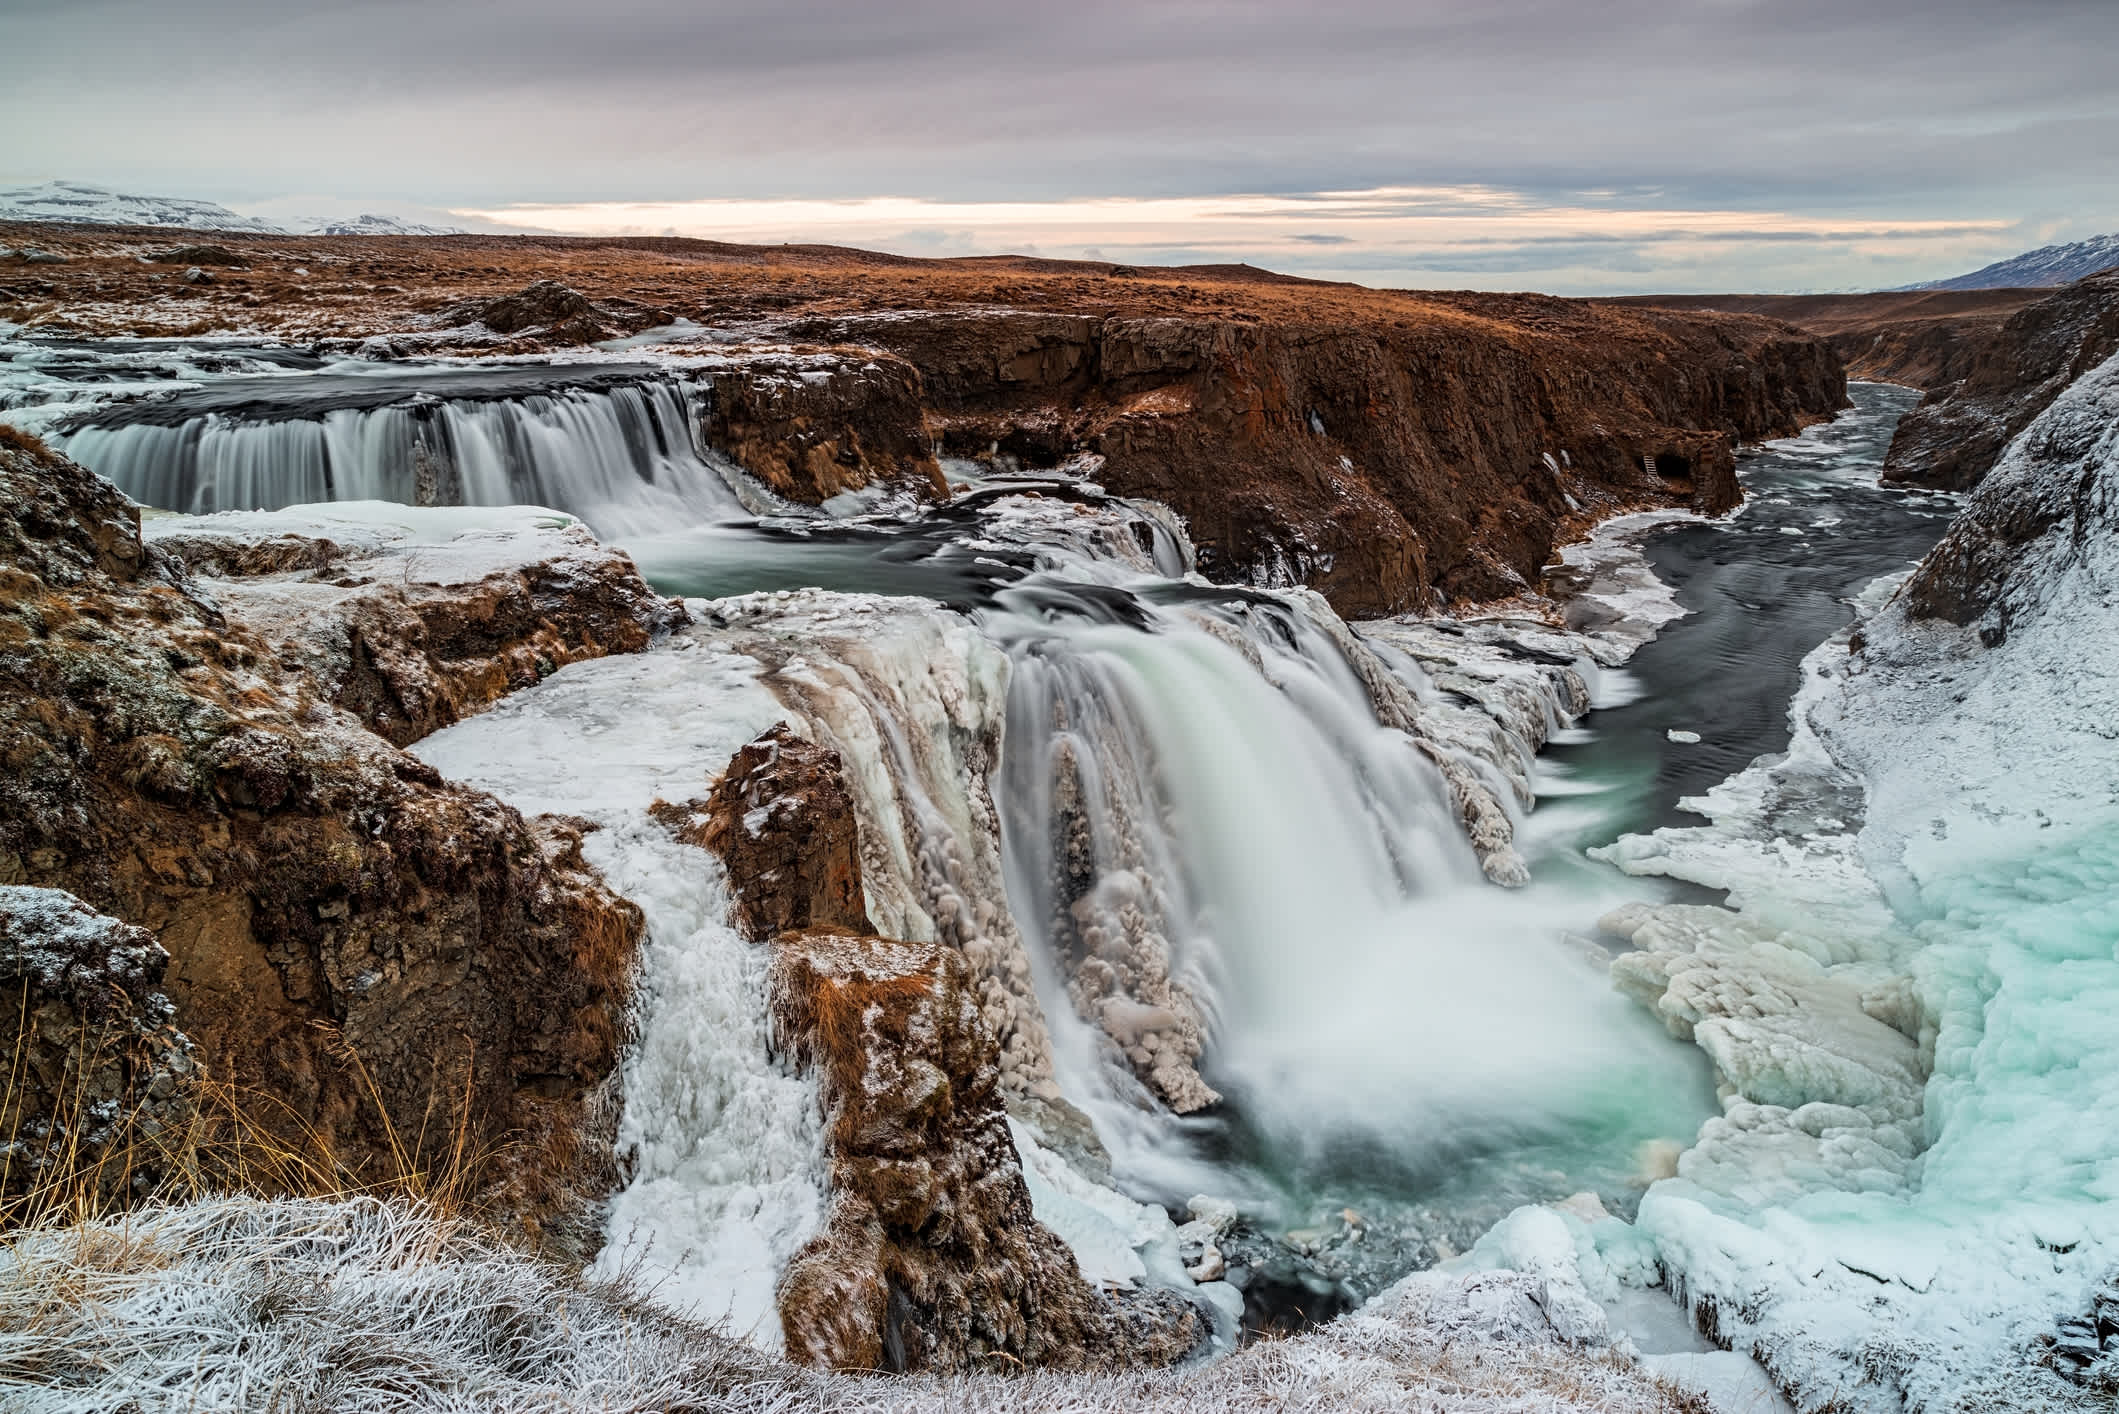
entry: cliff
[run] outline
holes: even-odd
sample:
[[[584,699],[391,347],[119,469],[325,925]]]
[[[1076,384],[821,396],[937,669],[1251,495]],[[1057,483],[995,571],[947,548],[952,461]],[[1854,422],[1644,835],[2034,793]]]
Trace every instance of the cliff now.
[[[329,1156],[358,1184],[477,1155],[476,1185],[494,1210],[539,1231],[609,1183],[608,1090],[620,1045],[641,916],[584,865],[576,823],[525,817],[483,794],[451,785],[368,727],[412,735],[418,722],[472,709],[510,675],[507,639],[519,633],[561,656],[593,656],[592,621],[612,643],[644,641],[667,611],[618,556],[560,533],[460,538],[392,559],[392,536],[372,531],[364,551],[289,535],[263,559],[212,558],[205,531],[185,539],[182,551],[221,570],[270,573],[208,580],[141,533],[138,510],[105,482],[23,438],[0,439],[0,883],[64,890],[151,935],[168,957],[160,984],[199,1063],[290,1145]],[[567,623],[535,613],[538,579],[571,564],[613,596]],[[431,630],[452,595],[462,624],[484,624],[450,639]],[[317,668],[335,649],[367,669],[341,679]],[[303,599],[335,601],[344,613],[305,611]],[[387,564],[398,586],[383,594],[374,583]]]
[[[2006,446],[2078,378],[2119,349],[2119,271],[2108,271],[2082,280],[2019,310],[1981,344],[1958,381],[1934,388],[1899,425],[1886,459],[1885,480],[1963,491],[1979,484]]]
[[[1434,598],[1501,598],[1534,584],[1557,543],[1616,510],[1676,504],[1714,514],[1736,504],[1735,443],[1791,433],[1841,406],[1844,377],[1822,346],[1762,321],[1612,311],[1533,296],[1422,296],[1418,306],[1379,299],[1366,312],[1278,309],[1271,318],[960,311],[844,317],[795,323],[795,335],[883,347],[919,368],[944,453],[1011,457],[1026,465],[1053,465],[1085,453],[1101,460],[1095,478],[1117,493],[1159,499],[1183,514],[1211,578],[1314,585],[1344,614],[1384,614],[1428,607]]]
[[[1849,294],[1791,295],[1694,295],[1629,297],[1608,301],[1616,305],[1744,313],[1783,321],[1827,340],[1852,377],[1931,390],[1964,378],[1989,338],[2016,312],[2047,293],[2030,287],[1971,290],[1928,290]]]

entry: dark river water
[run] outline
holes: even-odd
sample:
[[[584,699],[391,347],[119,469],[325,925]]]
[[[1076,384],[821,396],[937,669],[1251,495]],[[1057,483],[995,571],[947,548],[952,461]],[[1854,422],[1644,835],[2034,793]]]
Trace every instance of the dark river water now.
[[[1783,751],[1789,742],[1788,710],[1806,653],[1851,621],[1853,596],[1878,576],[1910,568],[1940,538],[1960,499],[1950,494],[1884,488],[1877,480],[1897,419],[1918,401],[1919,393],[1892,385],[1860,382],[1849,387],[1855,406],[1832,422],[1749,453],[1739,465],[1748,496],[1740,512],[1724,521],[1680,524],[1643,545],[1657,576],[1673,588],[1688,616],[1668,626],[1628,664],[1634,700],[1593,713],[1583,731],[1550,748],[1546,758],[1556,772],[1604,787],[1598,825],[1606,835],[1700,821],[1677,802],[1702,793],[1762,755]],[[1698,744],[1671,742],[1670,730],[1698,733]]]

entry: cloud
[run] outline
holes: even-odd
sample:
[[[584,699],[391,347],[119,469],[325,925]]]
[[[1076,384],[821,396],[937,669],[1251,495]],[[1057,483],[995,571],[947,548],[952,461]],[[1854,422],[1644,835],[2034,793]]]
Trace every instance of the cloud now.
[[[2022,0],[2003,9],[1919,0],[1488,0],[1330,0],[1295,8],[1275,0],[1080,0],[1065,8],[971,0],[525,0],[325,0],[296,6],[268,0],[0,0],[11,57],[0,180],[60,177],[186,193],[238,204],[326,186],[356,205],[455,207],[914,197],[939,205],[1264,193],[1287,201],[1259,218],[1325,242],[1278,236],[1267,248],[1366,246],[1333,194],[1424,189],[1488,211],[1496,194],[1531,207],[1785,215],[1810,220],[2001,221],[2061,237],[2119,225],[2108,154],[2119,149],[2119,102],[2108,60],[2119,48],[2119,8],[2104,0]],[[1853,267],[1824,264],[1826,240],[1784,234],[1767,238],[1812,245],[1813,280],[1830,284]],[[1958,255],[1933,241],[1900,248],[1953,262]],[[2021,247],[2018,235],[1993,235],[1987,258]],[[1302,202],[1331,208],[1321,225]]]

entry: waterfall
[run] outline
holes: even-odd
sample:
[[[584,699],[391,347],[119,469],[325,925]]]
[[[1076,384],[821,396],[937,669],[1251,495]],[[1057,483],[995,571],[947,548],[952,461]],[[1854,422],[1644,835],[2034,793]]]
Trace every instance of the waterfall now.
[[[1466,833],[1461,791],[1504,783],[1524,749],[1497,731],[1476,751],[1435,726],[1449,708],[1410,657],[1372,655],[1313,595],[1185,592],[1186,585],[1142,583],[1135,592],[1034,577],[982,617],[1012,659],[1000,799],[1011,903],[1039,965],[1057,1075],[1067,1096],[1089,1111],[1123,1169],[1175,1196],[1232,1178],[1206,1158],[1248,1144],[1311,1179],[1428,1183],[1485,1149],[1656,1124],[1629,1111],[1628,1084],[1685,1092],[1662,1038],[1610,993],[1603,974],[1560,940],[1580,900],[1492,890]],[[1182,1119],[1221,1100],[1235,1121]],[[1378,713],[1378,677],[1395,687],[1396,713]]]
[[[355,500],[477,506],[542,505],[576,514],[604,537],[620,537],[748,515],[734,472],[697,443],[697,394],[692,385],[664,375],[618,377],[592,366],[588,372],[518,368],[470,380],[454,370],[427,371],[424,377],[347,374],[227,380],[196,394],[85,411],[61,437],[63,450],[147,505],[191,513]]]

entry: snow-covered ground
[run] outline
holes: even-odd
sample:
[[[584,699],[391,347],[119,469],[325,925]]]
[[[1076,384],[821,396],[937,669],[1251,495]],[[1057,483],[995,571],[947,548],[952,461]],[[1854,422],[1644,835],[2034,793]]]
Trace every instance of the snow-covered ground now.
[[[1619,968],[1630,987],[1713,1054],[1729,1085],[1724,1114],[1641,1204],[1638,1228],[1730,1342],[1755,1350],[1804,1409],[2111,1409],[2119,1361],[2091,1314],[2119,1259],[2119,665],[2119,359],[2086,375],[2013,444],[1922,573],[1954,577],[1970,588],[1968,624],[1911,616],[1908,595],[1877,585],[1853,651],[1845,635],[1810,655],[1787,758],[1754,766],[1697,803],[1712,824],[1622,840],[1607,856],[1622,867],[1730,889],[1732,909],[1668,908],[1618,919],[1644,947]]]
[[[1694,1414],[1671,1387],[1596,1345],[1594,1316],[1583,1326],[1580,1290],[1541,1278],[1504,1274],[1413,1278],[1362,1312],[1292,1339],[1259,1343],[1227,1360],[1173,1371],[1125,1371],[1085,1370],[940,1379],[831,1374],[793,1367],[643,1300],[641,1283],[572,1279],[455,1221],[378,1200],[280,1202],[237,1199],[150,1210],[114,1221],[18,1233],[0,1246],[0,1407],[50,1414],[164,1414],[213,1409],[327,1409],[352,1414],[413,1410],[635,1414],[676,1409],[867,1414],[1205,1413],[1238,1408],[1321,1414],[1419,1410],[1426,1414]]]

